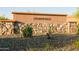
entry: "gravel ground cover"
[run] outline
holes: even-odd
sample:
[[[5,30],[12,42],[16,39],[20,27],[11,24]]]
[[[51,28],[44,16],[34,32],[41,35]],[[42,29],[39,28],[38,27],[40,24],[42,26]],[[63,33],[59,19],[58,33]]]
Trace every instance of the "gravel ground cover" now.
[[[24,38],[17,36],[0,36],[0,51],[78,51],[79,49],[79,48],[77,48],[74,44],[75,41],[78,40],[79,40],[79,35],[72,35],[58,34],[54,34],[49,36],[51,37],[49,39],[48,36],[40,35],[42,36],[34,36],[30,38]]]

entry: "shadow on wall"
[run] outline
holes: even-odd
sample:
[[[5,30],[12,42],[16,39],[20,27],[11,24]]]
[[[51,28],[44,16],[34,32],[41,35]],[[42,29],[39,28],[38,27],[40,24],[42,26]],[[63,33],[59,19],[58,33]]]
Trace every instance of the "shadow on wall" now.
[[[15,34],[16,34],[20,33],[20,29],[19,22],[14,22],[13,24],[14,28],[15,29],[13,29]]]

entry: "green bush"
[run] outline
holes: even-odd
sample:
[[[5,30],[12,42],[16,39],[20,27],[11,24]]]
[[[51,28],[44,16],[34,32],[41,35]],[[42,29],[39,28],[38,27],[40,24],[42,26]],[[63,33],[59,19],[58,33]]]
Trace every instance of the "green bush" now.
[[[79,24],[77,27],[77,34],[79,34]]]
[[[79,48],[79,40],[75,40],[77,41],[74,41],[74,44],[76,48]]]
[[[23,36],[26,37],[31,37],[32,35],[32,31],[33,33],[32,28],[30,25],[28,25],[26,26],[25,27],[23,31]]]

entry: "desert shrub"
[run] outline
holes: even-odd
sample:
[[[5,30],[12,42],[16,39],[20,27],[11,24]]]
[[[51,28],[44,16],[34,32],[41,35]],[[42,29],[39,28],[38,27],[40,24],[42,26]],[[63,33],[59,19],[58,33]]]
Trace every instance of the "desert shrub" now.
[[[50,39],[50,34],[49,33],[45,34],[47,35],[47,39]]]
[[[42,50],[48,51],[50,46],[49,43],[46,43],[44,49]]]
[[[77,27],[77,34],[79,34],[79,24]]]
[[[49,26],[48,33],[51,34],[51,26]]]
[[[79,48],[79,40],[75,40],[77,41],[74,41],[74,44],[76,48]]]
[[[48,33],[46,33],[47,37],[47,39],[48,39],[52,38],[49,36],[52,34],[51,31],[51,27],[49,25]]]
[[[26,37],[31,37],[32,35],[32,31],[33,33],[32,28],[30,25],[26,25],[22,32],[23,32],[23,36]]]

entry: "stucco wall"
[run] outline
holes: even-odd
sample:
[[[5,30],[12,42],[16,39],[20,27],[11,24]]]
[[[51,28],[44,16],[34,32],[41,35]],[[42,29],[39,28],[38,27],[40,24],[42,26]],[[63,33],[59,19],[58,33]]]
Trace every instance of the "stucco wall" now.
[[[48,23],[51,24],[49,23],[56,24],[61,24],[66,22],[66,15],[34,15],[22,14],[13,14],[13,19],[14,19],[20,22],[27,23]],[[38,19],[38,18],[42,18],[42,19]],[[43,19],[43,18],[44,18],[45,19]]]

